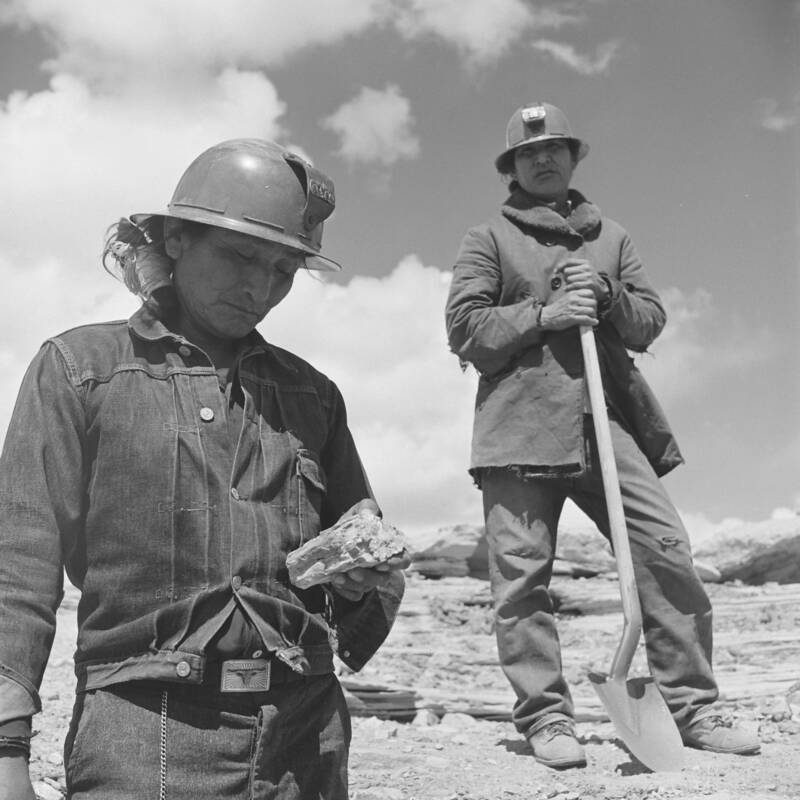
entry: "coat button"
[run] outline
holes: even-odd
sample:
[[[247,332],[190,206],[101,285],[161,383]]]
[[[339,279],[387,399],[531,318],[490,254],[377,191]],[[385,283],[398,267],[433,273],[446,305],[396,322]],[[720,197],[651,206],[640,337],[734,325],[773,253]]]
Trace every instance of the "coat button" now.
[[[242,586],[243,582],[240,576],[237,575],[232,577],[231,584],[232,588],[237,592]]]
[[[212,421],[214,418],[214,412],[211,408],[207,407],[203,407],[200,411],[200,416],[203,421],[208,422]]]
[[[185,345],[181,345],[178,349],[179,355],[184,358],[188,358],[191,354],[191,348]]]
[[[562,279],[557,276],[551,279],[550,286],[553,291],[557,290],[561,287],[562,283]]]
[[[180,661],[176,666],[176,673],[179,677],[184,678],[188,677],[191,673],[191,667],[187,661]]]
[[[256,650],[252,653],[251,658],[256,659],[260,659],[264,655],[263,650],[259,649],[257,650]]]
[[[240,495],[237,489],[235,487],[231,489],[231,495],[235,500],[239,500],[240,499]]]

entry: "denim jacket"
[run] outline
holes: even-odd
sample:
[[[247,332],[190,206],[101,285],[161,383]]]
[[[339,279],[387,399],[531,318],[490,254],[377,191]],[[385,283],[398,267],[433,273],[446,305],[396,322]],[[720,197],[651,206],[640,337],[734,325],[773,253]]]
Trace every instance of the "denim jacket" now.
[[[267,343],[255,331],[248,339],[236,365],[245,402],[239,438],[228,430],[227,401],[208,356],[142,308],[130,320],[79,327],[46,341],[26,373],[7,434],[0,463],[0,685],[10,699],[24,689],[36,710],[40,707],[37,693],[53,639],[56,611],[62,595],[62,566],[81,592],[75,660],[79,691],[142,678],[198,683],[203,679],[206,646],[237,599],[271,652],[301,674],[332,672],[334,650],[353,669],[361,668],[387,635],[402,596],[402,574],[387,588],[370,592],[354,604],[316,587],[302,592],[289,582],[285,562],[287,553],[335,522],[344,511],[371,492],[347,425],[344,404],[336,385],[300,358]]]

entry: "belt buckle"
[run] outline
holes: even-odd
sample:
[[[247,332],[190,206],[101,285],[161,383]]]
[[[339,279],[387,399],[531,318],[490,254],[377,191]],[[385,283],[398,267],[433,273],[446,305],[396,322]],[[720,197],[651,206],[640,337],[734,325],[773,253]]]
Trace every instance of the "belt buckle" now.
[[[260,692],[269,691],[271,678],[271,665],[269,661],[264,659],[234,659],[221,662],[220,693]]]

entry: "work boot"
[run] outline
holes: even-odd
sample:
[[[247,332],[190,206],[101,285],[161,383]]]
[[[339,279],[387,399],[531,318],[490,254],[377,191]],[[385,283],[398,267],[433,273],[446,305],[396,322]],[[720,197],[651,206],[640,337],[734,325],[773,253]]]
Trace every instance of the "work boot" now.
[[[731,719],[718,712],[706,714],[694,719],[680,731],[684,744],[694,748],[718,753],[746,755],[759,753],[760,749],[760,743],[757,736],[734,725]]]
[[[528,736],[528,741],[532,748],[535,759],[546,766],[556,769],[563,769],[586,766],[586,758],[584,750],[576,738],[574,723],[570,720],[565,718],[553,721],[543,726]]]

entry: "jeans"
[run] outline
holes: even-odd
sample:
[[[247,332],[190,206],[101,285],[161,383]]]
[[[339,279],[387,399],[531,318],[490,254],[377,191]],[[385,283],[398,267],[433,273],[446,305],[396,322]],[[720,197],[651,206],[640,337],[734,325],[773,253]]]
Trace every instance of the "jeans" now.
[[[505,468],[485,469],[481,476],[499,661],[517,696],[512,717],[519,732],[528,736],[557,715],[573,716],[574,706],[563,674],[553,606],[548,588],[552,573],[558,520],[566,498],[570,498],[592,519],[606,538],[610,537],[607,512],[591,418],[586,425],[590,466],[582,476],[570,478],[529,478]],[[718,691],[712,670],[712,611],[710,601],[694,569],[687,533],[662,484],[628,432],[612,417],[610,424],[643,621],[646,652],[651,673],[678,726],[685,725],[699,709],[718,699]]]
[[[206,687],[170,685],[152,682],[128,683],[78,694],[65,747],[68,798],[84,800],[139,800],[159,797],[161,769],[165,764],[165,800],[347,800],[347,764],[351,731],[349,715],[339,683],[333,674],[292,681],[264,693],[222,694]],[[167,711],[165,760],[160,757],[163,689],[167,691]]]

